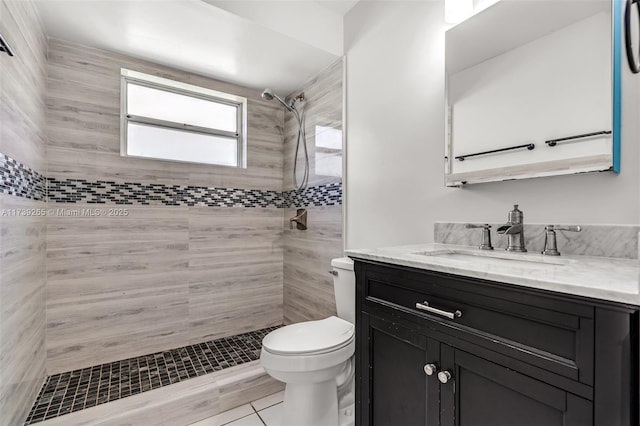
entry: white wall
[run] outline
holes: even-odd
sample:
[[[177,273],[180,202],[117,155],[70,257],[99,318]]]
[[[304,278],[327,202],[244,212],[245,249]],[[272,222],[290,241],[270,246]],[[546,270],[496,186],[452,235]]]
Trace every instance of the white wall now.
[[[513,202],[519,203],[528,223],[639,224],[640,214],[639,137],[640,75],[631,75],[624,62],[623,88],[622,157],[621,174],[599,173],[472,185],[462,189],[444,187],[444,42],[443,1],[376,1],[359,3],[345,17],[345,40],[347,101],[346,106],[347,125],[346,220],[346,247],[350,248],[431,242],[433,238],[433,222],[439,221],[491,222],[505,220]]]

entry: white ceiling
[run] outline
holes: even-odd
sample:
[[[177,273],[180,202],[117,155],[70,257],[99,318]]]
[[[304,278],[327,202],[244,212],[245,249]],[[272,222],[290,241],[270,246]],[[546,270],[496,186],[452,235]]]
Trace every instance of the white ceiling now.
[[[358,0],[330,1],[297,1],[161,0],[35,0],[45,25],[48,36],[120,53],[203,75],[257,89],[268,87],[283,95],[293,92],[342,55],[342,15],[352,8]]]
[[[334,12],[343,16],[357,4],[359,0],[316,0],[315,2],[328,9]]]
[[[207,3],[225,10],[233,14],[244,18],[256,25],[262,26],[276,32],[339,56],[343,55],[343,15],[334,12],[315,1],[307,0],[300,1],[280,0],[202,0]]]

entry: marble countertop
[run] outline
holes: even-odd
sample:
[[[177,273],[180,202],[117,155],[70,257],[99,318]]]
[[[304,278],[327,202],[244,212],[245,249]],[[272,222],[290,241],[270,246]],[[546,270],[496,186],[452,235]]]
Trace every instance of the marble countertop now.
[[[502,250],[485,251],[469,246],[442,244],[423,244],[418,245],[346,250],[346,255],[353,258],[371,260],[380,262],[454,274],[569,294],[634,305],[640,305],[640,263],[636,260],[572,255],[552,256],[544,256],[538,253],[515,253]]]

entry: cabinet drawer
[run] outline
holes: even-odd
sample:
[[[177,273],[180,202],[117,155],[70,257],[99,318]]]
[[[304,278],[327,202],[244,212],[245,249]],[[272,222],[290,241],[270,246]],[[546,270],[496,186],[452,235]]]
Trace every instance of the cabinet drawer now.
[[[463,339],[587,385],[593,386],[594,312],[593,307],[550,294],[509,285],[430,271],[424,271],[401,267],[363,263],[361,268],[356,268],[358,276],[360,310],[384,311],[420,324],[436,333],[441,332]],[[457,312],[462,316],[450,318],[444,315]],[[426,311],[432,307],[439,311]],[[417,304],[423,305],[423,309],[417,308]]]

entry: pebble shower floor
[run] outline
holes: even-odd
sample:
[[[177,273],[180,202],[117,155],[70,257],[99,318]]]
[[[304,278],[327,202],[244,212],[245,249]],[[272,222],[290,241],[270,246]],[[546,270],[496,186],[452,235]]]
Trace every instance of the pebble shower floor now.
[[[57,374],[48,377],[38,395],[25,424],[32,424],[73,412],[155,389],[192,378],[259,359],[263,336],[279,327],[276,326],[242,334],[114,362]]]

